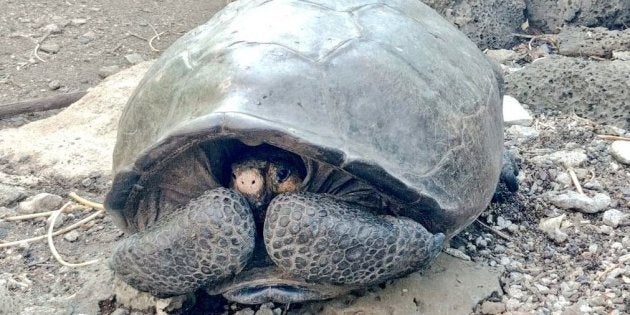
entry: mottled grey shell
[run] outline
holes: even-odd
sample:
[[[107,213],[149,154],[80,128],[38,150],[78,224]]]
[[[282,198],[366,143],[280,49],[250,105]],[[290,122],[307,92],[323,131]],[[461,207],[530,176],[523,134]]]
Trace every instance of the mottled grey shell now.
[[[142,187],[168,161],[196,143],[223,138],[240,139],[247,143],[267,143],[309,158],[330,164],[372,184],[377,190],[400,202],[400,213],[420,221],[431,231],[452,234],[470,222],[487,206],[498,180],[503,145],[500,76],[472,42],[430,8],[416,0],[254,0],[233,2],[206,23],[185,35],[169,48],[151,68],[129,101],[120,121],[118,138],[114,153],[114,185],[107,201],[108,208],[123,216],[141,197],[132,187]]]

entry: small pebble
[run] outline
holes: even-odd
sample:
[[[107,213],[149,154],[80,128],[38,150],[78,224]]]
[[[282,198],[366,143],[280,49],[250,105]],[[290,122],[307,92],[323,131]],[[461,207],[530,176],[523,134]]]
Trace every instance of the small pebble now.
[[[234,315],[253,315],[256,313],[250,308],[246,308],[235,312]]]
[[[21,214],[31,214],[41,212],[56,210],[62,205],[63,201],[62,197],[55,195],[47,193],[41,193],[21,202],[20,202],[17,208],[17,212]]]
[[[87,23],[87,20],[83,18],[75,18],[77,19],[73,19],[70,21],[72,25],[77,26],[83,25]]]
[[[144,61],[143,57],[139,54],[137,53],[133,53],[131,54],[125,55],[125,58],[128,63],[132,65],[138,64]]]
[[[500,314],[506,311],[506,306],[504,303],[498,302],[484,301],[481,306],[481,313],[484,314],[489,314],[493,315],[496,314]]]
[[[64,235],[63,239],[69,242],[73,242],[77,241],[80,235],[76,230],[72,230]]]
[[[52,80],[48,85],[49,89],[52,90],[56,90],[60,88],[61,86],[60,82],[57,80]]]
[[[612,143],[610,147],[610,154],[619,162],[630,166],[630,141],[617,140]]]
[[[565,214],[557,217],[546,219],[541,220],[539,224],[539,229],[543,231],[548,237],[558,243],[564,242],[568,237],[568,235],[560,229],[562,225],[562,223],[566,216]]]
[[[45,53],[55,54],[59,52],[61,48],[60,45],[57,44],[52,42],[48,43],[49,42],[41,44],[41,45],[39,49],[42,51],[47,52]]]
[[[25,191],[23,188],[16,186],[1,184],[0,182],[0,207],[7,206],[15,202],[19,201],[23,199],[27,196]]]
[[[262,304],[258,310],[256,311],[255,315],[274,315],[273,310],[272,312],[273,304],[271,303],[264,303],[266,304]]]
[[[4,222],[0,221],[0,240],[6,238],[11,230],[12,226],[9,222]]]
[[[86,44],[92,41],[96,38],[96,34],[92,31],[89,31],[78,37],[79,42],[83,44]]]
[[[50,34],[60,34],[62,33],[62,29],[59,25],[52,23],[53,24],[49,24],[43,27],[43,30],[46,32],[50,32]]]
[[[112,312],[111,315],[128,315],[129,313],[130,312],[126,309],[122,308],[118,308]]]
[[[56,229],[62,226],[66,219],[66,215],[64,213],[60,213],[57,217],[57,218],[54,224],[54,229]],[[51,225],[50,224],[51,218],[50,216],[46,221],[47,221],[47,226]]]
[[[499,49],[495,50],[491,49],[489,49],[485,51],[485,55],[490,59],[500,64],[506,64],[511,62],[519,58],[519,54],[512,50],[504,49]]]
[[[602,219],[603,223],[613,228],[615,228],[620,225],[626,225],[630,224],[630,213],[625,213],[619,210],[615,209],[611,209],[604,212]]]
[[[120,71],[120,67],[116,65],[111,65],[113,66],[105,66],[101,67],[98,71],[98,75],[102,78],[105,78],[116,73]]]

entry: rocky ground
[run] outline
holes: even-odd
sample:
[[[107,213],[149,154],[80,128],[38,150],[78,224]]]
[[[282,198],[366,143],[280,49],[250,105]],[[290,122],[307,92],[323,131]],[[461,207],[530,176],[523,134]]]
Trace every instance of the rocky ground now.
[[[453,240],[449,252],[458,259],[443,253],[437,266],[423,275],[416,275],[330,301],[299,305],[241,306],[198,294],[194,307],[190,299],[155,300],[137,293],[114,280],[105,262],[114,243],[123,236],[105,215],[96,214],[95,218],[70,232],[53,238],[57,250],[68,262],[100,261],[84,267],[63,266],[52,256],[47,240],[11,243],[47,233],[48,216],[11,221],[13,217],[59,209],[71,191],[94,201],[102,201],[110,183],[111,152],[120,108],[149,64],[143,62],[121,73],[113,74],[143,59],[152,59],[182,33],[204,20],[223,5],[224,1],[75,1],[57,2],[7,0],[0,18],[0,104],[94,87],[105,77],[112,76],[69,109],[0,118],[0,314],[150,314],[155,312],[194,313],[284,314],[436,313],[449,314],[630,314],[630,31],[623,30],[625,3],[591,1],[591,8],[603,5],[589,21],[588,9],[558,6],[551,10],[531,10],[537,2],[544,9],[545,1],[514,1],[530,14],[514,19],[504,18],[524,11],[501,10],[504,24],[483,24],[484,30],[499,29],[500,47],[492,46],[495,41],[473,36],[481,47],[509,48],[485,51],[488,56],[502,65],[505,74],[507,93],[516,97],[505,99],[506,147],[516,155],[521,166],[519,194],[501,203],[492,204],[477,221]],[[463,8],[461,3],[449,7],[448,1],[427,1],[469,33],[474,33],[469,14],[485,10],[471,2]],[[98,212],[75,202],[55,223],[55,230],[67,227]],[[471,291],[477,295],[434,297],[430,293]],[[569,24],[587,20],[581,26],[561,27],[563,19]],[[514,32],[526,34],[515,39],[504,37]],[[544,16],[557,11],[553,19]],[[533,26],[523,25],[529,18]],[[609,28],[586,28],[601,25]],[[514,24],[506,31],[507,22]]]

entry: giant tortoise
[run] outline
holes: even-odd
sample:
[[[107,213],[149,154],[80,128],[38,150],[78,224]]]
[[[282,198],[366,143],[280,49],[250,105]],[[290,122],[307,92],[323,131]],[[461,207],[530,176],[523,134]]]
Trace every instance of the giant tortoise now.
[[[503,146],[501,75],[468,38],[419,0],[244,0],[233,2],[206,23],[183,36],[154,63],[129,100],[121,118],[114,154],[115,179],[106,199],[107,212],[128,235],[116,248],[110,263],[119,278],[136,288],[162,298],[202,290],[242,303],[280,302],[284,303],[329,298],[362,286],[380,283],[425,268],[440,251],[445,241],[471,223],[490,202],[501,172]]]

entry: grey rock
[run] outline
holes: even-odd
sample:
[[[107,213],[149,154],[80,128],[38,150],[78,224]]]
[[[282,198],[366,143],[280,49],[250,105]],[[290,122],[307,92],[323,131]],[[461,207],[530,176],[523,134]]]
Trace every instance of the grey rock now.
[[[506,49],[489,49],[484,52],[487,57],[492,60],[500,64],[509,64],[514,61],[518,59],[519,59],[519,54],[516,52],[512,50]]]
[[[530,126],[533,120],[530,114],[523,107],[519,101],[515,98],[509,95],[505,95],[503,99],[503,116],[504,122],[506,126],[518,125],[525,126]]]
[[[66,215],[64,213],[60,213],[57,217],[54,224],[54,229],[57,229],[62,226],[66,219]],[[51,217],[50,216],[47,220],[47,225],[50,225],[51,219]]]
[[[73,242],[77,241],[80,236],[79,232],[75,231],[77,230],[73,230],[65,234],[64,235],[63,239],[69,242]]]
[[[118,308],[112,312],[111,315],[128,315],[129,313],[130,312],[126,309],[122,308]]]
[[[630,24],[630,3],[626,0],[591,0],[587,1],[549,0],[526,0],[527,6],[527,17],[531,25],[541,29],[545,32],[556,32],[564,25],[601,26],[609,28],[621,28],[625,25]]]
[[[467,1],[447,0],[424,0],[422,1],[436,10],[448,20],[455,25],[478,45],[481,49],[490,48],[506,48],[515,43],[515,39],[512,33],[516,32],[525,20],[524,10],[526,6],[524,0],[471,0]]]
[[[56,90],[60,88],[61,87],[61,83],[57,80],[52,80],[54,81],[49,82],[48,86],[50,90]]]
[[[95,40],[97,35],[92,31],[89,31],[78,37],[79,42],[83,44],[86,44],[94,40],[94,38]]]
[[[59,44],[52,42],[47,42],[45,43],[44,43],[38,48],[42,51],[47,52],[45,53],[55,54],[59,52],[61,48]]]
[[[621,225],[626,225],[630,224],[630,213],[625,213],[619,210],[615,209],[611,209],[606,211],[605,211],[602,217],[602,220],[605,225],[615,228]]]
[[[265,303],[267,304],[262,304],[258,310],[256,311],[255,315],[274,315],[274,313],[272,309],[273,308],[273,304]]]
[[[568,187],[570,186],[572,182],[571,178],[569,174],[565,172],[561,172],[560,174],[559,172],[555,179],[556,182],[561,184],[564,187]]]
[[[626,61],[630,61],[630,51],[613,51],[612,54],[612,58],[618,60]]]
[[[480,310],[482,314],[489,314],[493,315],[496,314],[500,314],[506,311],[506,306],[504,303],[498,302],[484,301],[481,306],[481,310]]]
[[[132,65],[138,64],[144,61],[143,57],[138,53],[133,53],[131,54],[125,55],[125,58],[128,63]]]
[[[589,56],[596,56],[604,58],[608,58],[612,56],[612,51],[623,51],[630,50],[630,29],[622,30],[612,30],[602,27],[593,28],[583,27],[566,27],[558,34],[559,40],[559,46],[558,53],[562,55],[578,57]]]
[[[50,34],[61,34],[63,30],[62,29],[59,25],[52,23],[50,24],[48,24],[42,28],[45,32],[50,32]]]
[[[561,56],[550,56],[536,61],[518,71],[505,74],[506,92],[524,103],[528,104],[534,113],[544,113],[550,110],[576,114],[603,124],[609,124],[626,129],[630,129],[630,90],[628,86],[628,77],[630,77],[630,61],[591,61],[578,58],[572,58]]]
[[[16,212],[12,209],[6,207],[0,206],[0,219],[7,218],[5,217],[15,216],[16,214]]]
[[[78,26],[83,25],[87,23],[87,19],[83,18],[76,18],[71,20],[71,25]]]
[[[20,201],[26,197],[26,192],[23,188],[16,186],[1,184],[0,182],[0,207],[10,205],[15,202]]]
[[[41,193],[32,197],[31,197],[24,201],[20,202],[17,208],[17,212],[21,214],[30,214],[47,211],[57,210],[61,206],[63,201],[62,197],[53,194],[45,193]]]
[[[234,313],[234,315],[253,315],[256,313],[250,308],[244,308],[246,309],[242,309]]]
[[[116,73],[120,71],[120,67],[116,65],[111,65],[113,66],[105,66],[101,67],[98,71],[98,75],[102,78],[105,78]]]
[[[8,222],[4,222],[0,221],[0,240],[1,240],[7,237],[12,227],[12,225]]]
[[[608,195],[601,193],[595,194],[592,198],[582,194],[572,191],[568,191],[559,195],[552,195],[548,197],[549,201],[556,206],[563,209],[571,209],[586,213],[596,213],[604,210],[611,204],[611,199]]]
[[[630,165],[630,141],[617,140],[612,143],[610,147],[610,154],[618,161],[623,164]]]

